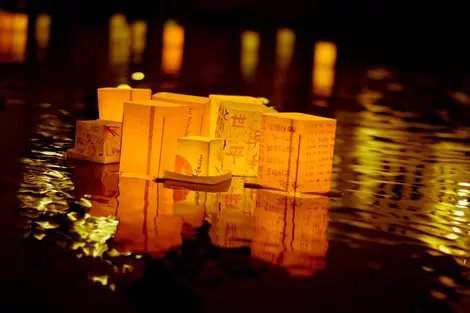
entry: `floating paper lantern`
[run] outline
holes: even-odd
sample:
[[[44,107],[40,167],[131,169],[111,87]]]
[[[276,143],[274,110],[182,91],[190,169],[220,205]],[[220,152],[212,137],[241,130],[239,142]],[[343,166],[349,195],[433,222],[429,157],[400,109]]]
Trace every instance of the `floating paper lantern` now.
[[[146,101],[132,102],[125,102],[124,109],[123,127],[124,131],[122,137],[120,171],[125,173],[146,175],[156,177],[163,177],[164,170],[169,170],[173,171],[174,167],[177,138],[185,136],[189,110],[187,106],[151,100]]]
[[[120,159],[121,127],[121,123],[112,121],[100,120],[92,120],[90,121],[77,121],[76,128],[75,145],[73,149],[68,150],[66,156],[70,158],[85,160],[105,164],[114,163],[118,163]]]
[[[177,216],[173,215],[173,211],[172,190],[166,189],[160,184],[147,180],[120,176],[117,216],[119,220],[119,225],[114,239],[119,245],[118,250],[123,250],[138,253],[148,253],[154,256],[163,256],[170,249],[180,246],[182,242],[181,236],[182,218]]]
[[[113,121],[122,122],[123,114],[123,103],[128,102],[144,100],[151,100],[151,89],[128,88],[98,88],[98,96],[99,118],[103,120],[109,120]]]
[[[328,222],[328,198],[309,195],[303,195],[295,197],[281,192],[258,190],[254,219],[255,224],[251,247],[252,257],[277,265],[285,267],[292,275],[303,276],[312,276],[316,270],[323,268],[325,264],[324,258],[328,248],[327,232]]]
[[[189,108],[189,114],[187,132],[187,136],[209,136],[209,121],[210,117],[209,102],[209,98],[203,97],[180,94],[172,93],[162,92],[153,95],[151,100],[155,100],[171,102],[176,104],[187,105]]]
[[[103,164],[91,163],[79,160],[69,159],[71,160],[67,160],[67,166],[73,167],[73,174],[72,179],[74,186],[74,194],[77,199],[85,196],[89,199],[91,206],[89,214],[95,216],[114,216],[116,211],[117,206],[118,184],[119,178],[118,174],[119,166],[118,164]]]
[[[263,105],[263,100],[258,98],[246,96],[221,95],[220,95],[209,95],[210,103],[210,107],[209,112],[210,117],[209,128],[209,136],[214,136],[216,132],[218,117],[219,113],[219,109],[221,102],[227,101],[232,102],[245,104],[250,105]]]
[[[224,167],[231,170],[233,175],[248,176],[256,176],[258,172],[259,146],[260,137],[261,117],[262,113],[275,112],[274,110],[258,103],[254,104],[239,102],[232,102],[228,100],[221,100],[219,106],[219,114],[215,136],[226,140],[224,163]]]
[[[330,190],[333,157],[335,140],[336,120],[310,115],[298,113],[269,113],[263,114],[261,126],[261,136],[259,151],[259,170],[258,181],[260,185],[285,191],[310,192],[326,192]]]
[[[210,137],[192,136],[177,138],[177,145],[175,163],[175,172],[191,176],[215,176],[223,174],[224,140]]]

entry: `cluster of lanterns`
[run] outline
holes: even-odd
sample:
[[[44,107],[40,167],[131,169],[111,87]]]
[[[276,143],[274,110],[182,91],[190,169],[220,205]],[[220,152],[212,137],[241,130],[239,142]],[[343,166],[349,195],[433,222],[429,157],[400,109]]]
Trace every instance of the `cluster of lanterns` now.
[[[254,177],[260,186],[287,192],[328,192],[330,187],[336,126],[336,120],[300,113],[280,113],[269,107],[265,106],[262,99],[244,96],[214,95],[203,97],[171,93],[157,93],[153,95],[150,89],[99,88],[98,93],[99,120],[77,121],[75,147],[67,152],[67,157],[105,164],[119,163],[119,172],[123,175],[151,178],[173,179],[199,183],[214,184],[229,179],[233,176]]]

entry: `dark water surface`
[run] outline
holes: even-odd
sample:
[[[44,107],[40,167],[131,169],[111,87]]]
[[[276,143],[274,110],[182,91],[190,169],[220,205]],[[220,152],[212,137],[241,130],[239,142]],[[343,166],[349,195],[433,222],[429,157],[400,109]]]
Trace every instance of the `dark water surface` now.
[[[0,113],[2,163],[2,247],[8,300],[18,300],[16,309],[6,309],[1,312],[18,312],[24,309],[57,312],[469,312],[470,279],[468,261],[470,254],[470,147],[469,143],[470,81],[461,76],[444,77],[400,68],[343,63],[324,71],[321,77],[335,76],[334,85],[312,86],[312,43],[300,33],[288,62],[270,52],[277,45],[268,39],[261,44],[255,70],[243,66],[254,60],[244,59],[240,70],[240,31],[204,26],[187,27],[181,69],[170,62],[168,73],[162,74],[161,38],[156,30],[156,40],[147,43],[143,58],[133,62],[128,50],[108,47],[107,26],[80,30],[72,34],[65,50],[48,51],[58,59],[33,64],[1,64],[1,91],[7,99],[6,109]],[[216,192],[175,189],[148,181],[116,175],[117,165],[101,165],[65,160],[64,152],[73,146],[75,120],[96,117],[96,87],[117,85],[150,86],[154,91],[167,90],[199,94],[216,93],[235,93],[268,97],[279,110],[289,111],[298,110],[336,118],[338,122],[332,188],[345,192],[342,198],[311,197],[294,201],[268,191],[243,188],[243,178],[234,178],[227,190]],[[141,81],[132,81],[131,73],[141,71],[147,76]],[[277,54],[290,54],[286,48]],[[144,55],[155,52],[155,59]]]

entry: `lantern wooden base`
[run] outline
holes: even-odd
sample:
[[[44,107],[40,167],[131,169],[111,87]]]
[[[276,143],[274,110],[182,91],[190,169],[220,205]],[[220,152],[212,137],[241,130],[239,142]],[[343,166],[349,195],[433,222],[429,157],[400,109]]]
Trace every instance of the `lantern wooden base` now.
[[[216,185],[231,180],[232,176],[232,173],[228,171],[221,175],[213,176],[190,176],[181,174],[166,170],[164,173],[164,177],[165,181],[170,180],[190,183],[194,184],[211,185]]]

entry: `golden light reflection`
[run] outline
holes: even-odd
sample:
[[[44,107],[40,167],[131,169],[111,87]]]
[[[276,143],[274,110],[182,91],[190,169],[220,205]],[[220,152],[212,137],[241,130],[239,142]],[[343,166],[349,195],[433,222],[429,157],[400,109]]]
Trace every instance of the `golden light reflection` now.
[[[247,80],[252,79],[255,75],[258,62],[259,54],[260,41],[260,37],[259,33],[254,31],[249,30],[241,32],[241,68],[242,76]]]
[[[127,84],[119,84],[117,87],[117,88],[122,89],[131,89],[131,86]]]
[[[170,189],[165,189],[162,185],[148,180],[120,176],[117,216],[119,220],[119,224],[116,235],[114,239],[119,245],[117,250],[124,251],[129,251],[135,253],[147,253],[154,257],[163,257],[168,250],[180,246],[182,242],[181,234],[183,221],[182,217],[173,215],[173,191]]]
[[[110,18],[109,25],[109,61],[111,66],[119,77],[117,78],[119,82],[125,82],[123,81],[128,75],[130,55],[131,39],[130,28],[127,22],[126,17],[122,14],[115,14]]]
[[[255,214],[255,228],[251,245],[252,257],[284,267],[291,275],[302,276],[313,276],[318,269],[324,268],[325,264],[324,258],[328,249],[327,231],[328,225],[328,205],[329,199],[325,197],[303,196],[295,198],[284,193],[264,190],[259,190],[257,194]]]
[[[276,36],[275,68],[273,96],[272,97],[273,103],[282,103],[283,95],[283,89],[286,83],[288,70],[291,64],[294,51],[296,37],[294,31],[290,29],[286,28],[282,28],[277,31]]]
[[[320,41],[315,44],[314,52],[313,71],[312,82],[313,86],[313,94],[317,96],[324,97],[331,97],[335,78],[335,67],[337,55],[337,48],[335,44],[331,42],[324,42]]]
[[[142,80],[145,78],[145,74],[141,72],[135,72],[133,73],[132,73],[131,77],[132,79],[137,81]]]
[[[184,28],[176,23],[177,22],[173,20],[169,20],[164,24],[163,33],[163,38],[162,61],[162,69],[165,74],[178,76],[180,72],[182,64],[185,33]]]
[[[49,15],[45,14],[39,14],[36,20],[35,36],[35,40],[37,45],[40,50],[44,50],[45,49],[49,46],[51,27],[51,18]]]
[[[134,22],[131,26],[131,45],[133,64],[137,64],[141,62],[146,45],[147,27],[148,27],[147,22],[140,20]]]
[[[27,37],[27,32],[29,16],[25,14],[15,13],[11,13],[0,10],[0,62],[24,62],[25,60]]]

